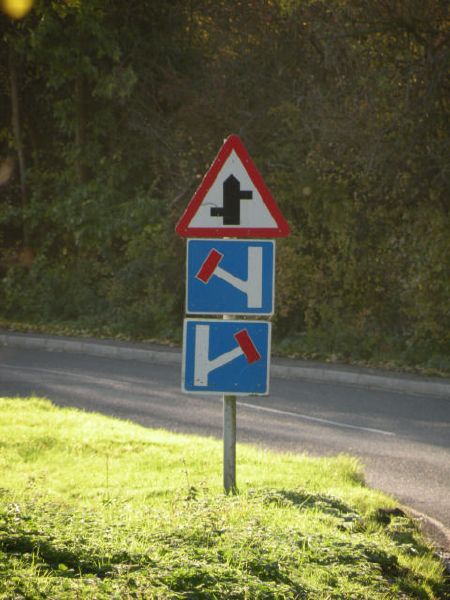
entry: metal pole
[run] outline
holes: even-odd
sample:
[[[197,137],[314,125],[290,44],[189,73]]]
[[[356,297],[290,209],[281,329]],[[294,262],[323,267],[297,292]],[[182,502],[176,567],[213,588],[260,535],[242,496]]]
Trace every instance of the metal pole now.
[[[226,494],[235,493],[237,489],[236,482],[236,395],[223,395],[223,481],[224,489]],[[234,317],[230,315],[223,315],[223,320],[230,320]]]
[[[224,489],[227,494],[232,494],[236,492],[236,403],[236,396],[232,395],[223,395],[223,402],[223,477]]]

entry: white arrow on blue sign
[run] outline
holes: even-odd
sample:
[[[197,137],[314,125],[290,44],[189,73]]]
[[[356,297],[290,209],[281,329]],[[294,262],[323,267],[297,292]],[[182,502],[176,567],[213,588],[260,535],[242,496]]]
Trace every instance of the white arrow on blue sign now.
[[[271,323],[261,321],[229,320],[185,319],[184,324],[183,357],[183,374],[182,379],[183,391],[190,393],[254,395],[267,395],[269,391],[269,382]]]
[[[274,277],[275,245],[273,241],[259,240],[250,241],[244,240],[216,240],[188,240],[187,249],[187,266],[186,311],[191,314],[239,314],[272,315],[274,308]]]

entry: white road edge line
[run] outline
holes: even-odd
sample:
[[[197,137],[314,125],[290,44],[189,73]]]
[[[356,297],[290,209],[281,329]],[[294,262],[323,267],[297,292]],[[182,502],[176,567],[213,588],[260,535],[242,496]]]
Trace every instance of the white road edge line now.
[[[388,431],[349,424],[321,418],[308,416],[303,414],[266,407],[259,406],[243,402],[237,402],[238,405],[244,407],[265,412],[268,412],[282,415],[295,417],[300,419],[334,426],[359,430],[389,436],[395,436],[396,434]]]
[[[308,415],[266,407],[259,406],[248,403],[238,401],[237,405],[255,410],[294,417],[299,419],[333,426],[358,430],[388,436],[395,436],[395,433],[383,430],[358,426],[317,417],[313,417]],[[56,374],[63,374],[67,376],[78,376],[77,373],[43,368],[14,366],[3,363],[0,367],[5,367],[14,368],[18,370],[25,370]],[[99,377],[88,376],[84,375],[85,378],[93,379],[99,381]]]

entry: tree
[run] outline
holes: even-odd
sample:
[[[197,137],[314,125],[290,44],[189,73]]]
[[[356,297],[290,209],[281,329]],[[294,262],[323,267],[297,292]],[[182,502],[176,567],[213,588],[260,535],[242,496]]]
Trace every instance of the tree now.
[[[448,5],[442,0],[402,3],[391,0],[264,0],[219,1],[193,0],[110,2],[106,0],[52,2],[41,0],[22,22],[2,21],[1,54],[7,67],[0,74],[5,84],[0,92],[2,155],[17,155],[16,177],[2,187],[0,234],[3,255],[0,294],[7,314],[109,324],[135,335],[176,335],[183,310],[183,244],[174,236],[173,227],[224,137],[233,132],[240,134],[292,226],[293,236],[279,243],[278,310],[275,321],[277,336],[305,335],[325,351],[369,357],[390,349],[420,358],[447,351],[447,328],[448,202]],[[16,260],[25,243],[31,249],[26,262]]]

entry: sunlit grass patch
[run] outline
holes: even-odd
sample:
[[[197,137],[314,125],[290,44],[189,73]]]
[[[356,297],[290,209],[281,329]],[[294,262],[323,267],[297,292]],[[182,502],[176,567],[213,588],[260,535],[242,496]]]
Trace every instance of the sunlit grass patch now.
[[[0,597],[105,598],[376,598],[437,598],[444,593],[442,567],[411,521],[400,511],[392,511],[394,501],[364,486],[361,465],[349,456],[319,458],[279,454],[244,445],[238,446],[238,478],[241,490],[237,496],[225,496],[222,491],[222,446],[217,440],[148,429],[131,423],[73,409],[58,409],[45,399],[0,399]]]

